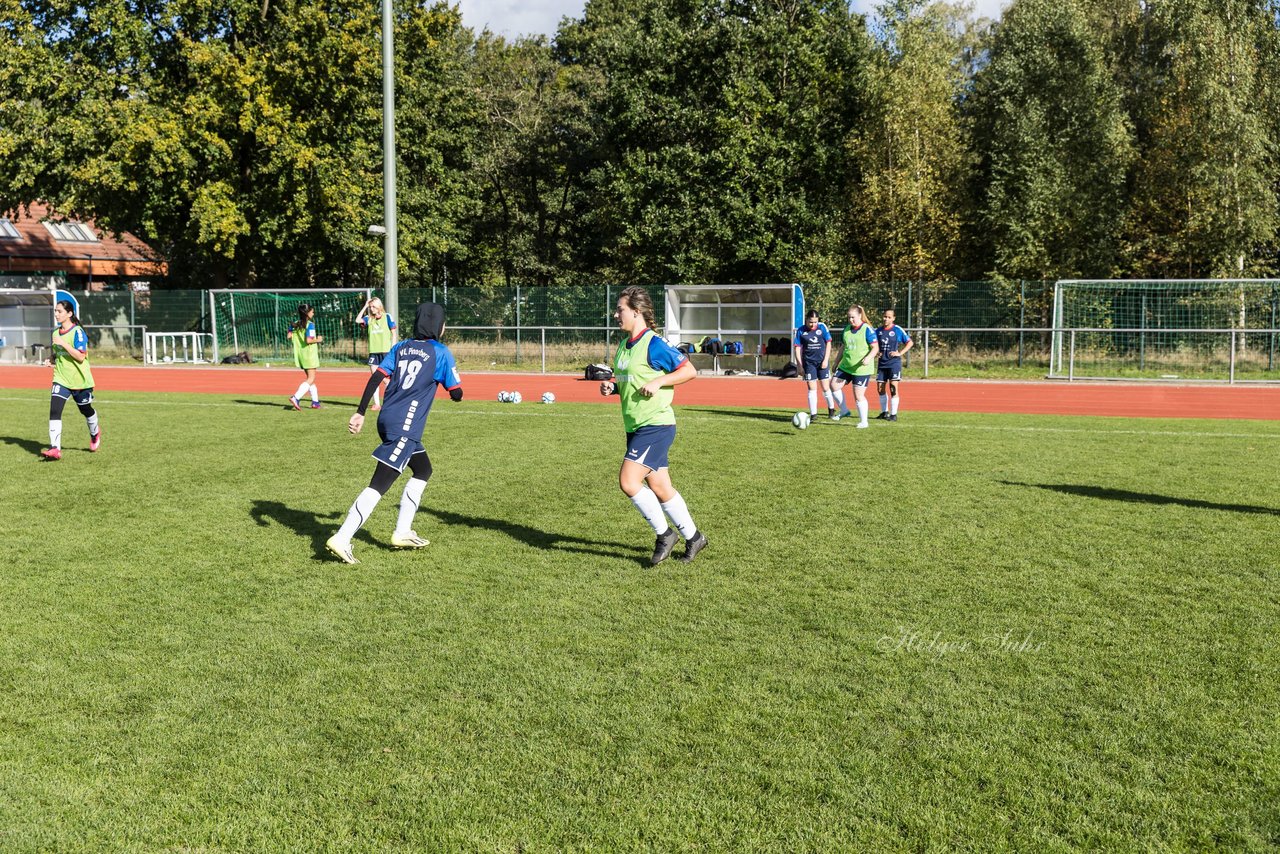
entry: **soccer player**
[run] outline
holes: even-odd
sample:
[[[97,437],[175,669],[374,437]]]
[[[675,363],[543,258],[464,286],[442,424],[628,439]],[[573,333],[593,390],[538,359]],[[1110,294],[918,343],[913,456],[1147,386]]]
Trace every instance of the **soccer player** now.
[[[827,326],[819,321],[817,312],[812,310],[806,314],[806,325],[797,329],[793,342],[796,363],[808,388],[808,403],[810,415],[817,417],[817,386],[821,384],[830,419],[838,420],[830,380],[829,363],[832,337]]]
[[[906,331],[895,324],[896,312],[890,308],[883,312],[883,324],[876,331],[879,347],[877,386],[881,411],[876,418],[896,421],[899,404],[899,385],[902,369],[902,357],[912,348],[914,343]]]
[[[864,307],[854,304],[848,310],[848,324],[842,332],[842,355],[832,383],[835,398],[842,408],[841,416],[850,415],[842,389],[845,384],[852,384],[859,421],[856,428],[868,428],[868,405],[866,399],[866,389],[879,353],[879,347],[877,335],[866,319]]]
[[[67,399],[73,399],[88,425],[91,453],[99,450],[102,435],[98,416],[93,406],[94,381],[87,354],[87,337],[70,301],[60,300],[55,305],[53,314],[57,325],[52,334],[52,355],[48,363],[54,367],[51,395],[49,421],[50,448],[41,451],[41,458],[54,461],[61,459],[62,415]]]
[[[287,333],[292,341],[295,365],[305,373],[305,379],[298,389],[289,399],[294,410],[301,410],[300,400],[309,390],[312,410],[321,408],[318,391],[315,381],[319,361],[318,346],[324,338],[317,333],[314,321],[315,308],[305,303],[298,306],[299,319],[292,324]]]
[[[362,308],[356,318],[356,323],[365,326],[368,335],[369,349],[368,365],[371,373],[375,373],[396,339],[396,323],[394,319],[387,316],[382,301],[375,297],[371,297]],[[375,392],[371,407],[372,411],[380,411],[380,395]]]
[[[682,534],[685,539],[684,563],[691,561],[708,544],[707,536],[698,530],[680,493],[672,486],[667,455],[676,435],[673,387],[696,378],[696,370],[686,357],[656,334],[653,302],[646,290],[632,286],[623,290],[616,304],[615,319],[628,338],[620,342],[613,364],[614,380],[601,382],[601,395],[620,394],[627,449],[619,474],[619,486],[657,534],[651,564],[655,566],[669,557]]]
[[[445,313],[443,306],[433,303],[423,303],[417,307],[413,338],[395,344],[369,379],[356,412],[349,420],[348,429],[353,435],[361,432],[370,401],[384,379],[388,381],[384,404],[376,422],[382,444],[371,454],[378,463],[369,485],[358,495],[341,527],[326,543],[326,549],[348,564],[358,564],[352,549],[352,538],[407,465],[412,475],[402,492],[397,523],[391,539],[393,547],[414,549],[429,546],[429,541],[419,536],[412,528],[413,519],[432,471],[431,463],[421,440],[426,420],[434,399],[437,385],[444,386],[455,403],[462,400],[463,392],[453,353],[439,341],[444,329]]]

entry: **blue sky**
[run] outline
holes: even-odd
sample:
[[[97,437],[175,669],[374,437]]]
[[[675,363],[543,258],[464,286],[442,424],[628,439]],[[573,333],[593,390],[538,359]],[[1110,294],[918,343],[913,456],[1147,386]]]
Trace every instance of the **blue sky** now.
[[[553,35],[562,17],[579,17],[584,7],[584,0],[458,0],[465,24],[478,31],[486,25],[493,31],[511,38],[529,34]],[[1000,10],[1011,0],[973,0],[976,14],[988,17],[999,17]],[[876,4],[876,0],[851,0],[854,11],[869,12]]]

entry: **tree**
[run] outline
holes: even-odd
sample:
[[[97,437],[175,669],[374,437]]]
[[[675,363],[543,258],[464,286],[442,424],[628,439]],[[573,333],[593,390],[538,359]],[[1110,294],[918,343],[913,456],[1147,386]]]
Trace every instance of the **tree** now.
[[[967,17],[964,9],[944,3],[926,3],[921,0],[895,0],[878,8],[883,25],[877,34],[878,50],[871,77],[869,115],[848,141],[860,176],[852,201],[850,241],[859,274],[870,279],[938,282],[951,277],[961,251],[962,227],[970,214],[969,187],[973,165],[969,125],[959,107],[967,85],[963,72]]]
[[[1260,275],[1273,272],[1277,229],[1280,225],[1276,191],[1280,181],[1276,158],[1276,124],[1268,124],[1264,109],[1269,85],[1274,85],[1275,71],[1262,63],[1274,55],[1275,17],[1268,4],[1242,0],[1168,0],[1147,9],[1145,53],[1154,66],[1140,97],[1140,125],[1143,154],[1134,183],[1134,198],[1126,235],[1130,267],[1139,275],[1188,277]]]
[[[1124,221],[1128,172],[1132,157],[1131,132],[1121,104],[1121,94],[1106,63],[1104,50],[1075,0],[1019,0],[1008,9],[992,40],[989,63],[978,75],[975,87],[976,139],[982,165],[983,212],[979,221],[995,274],[1011,278],[1052,279],[1067,277],[1105,277],[1117,269],[1119,237]]]

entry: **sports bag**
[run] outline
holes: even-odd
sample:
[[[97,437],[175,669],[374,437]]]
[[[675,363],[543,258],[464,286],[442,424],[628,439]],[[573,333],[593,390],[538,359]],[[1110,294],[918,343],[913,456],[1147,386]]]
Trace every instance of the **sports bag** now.
[[[613,377],[613,371],[611,367],[603,364],[590,364],[585,369],[585,379],[592,381],[600,381],[611,380]]]

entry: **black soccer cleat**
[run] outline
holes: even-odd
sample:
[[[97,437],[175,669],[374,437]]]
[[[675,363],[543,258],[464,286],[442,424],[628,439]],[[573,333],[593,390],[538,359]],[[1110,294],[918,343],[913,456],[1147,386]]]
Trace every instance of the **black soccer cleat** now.
[[[656,566],[669,557],[679,539],[679,533],[674,527],[670,527],[665,533],[659,534],[656,538],[654,551],[651,560],[651,564]]]
[[[693,537],[686,542],[686,546],[685,553],[679,558],[682,562],[687,563],[691,562],[697,555],[702,550],[707,546],[708,541],[705,535],[701,531],[697,531]]]
[[[898,420],[896,414],[891,414],[888,419],[892,422],[896,422]]]
[[[890,420],[890,417],[887,411],[881,411],[876,417],[876,419],[881,420]]]

